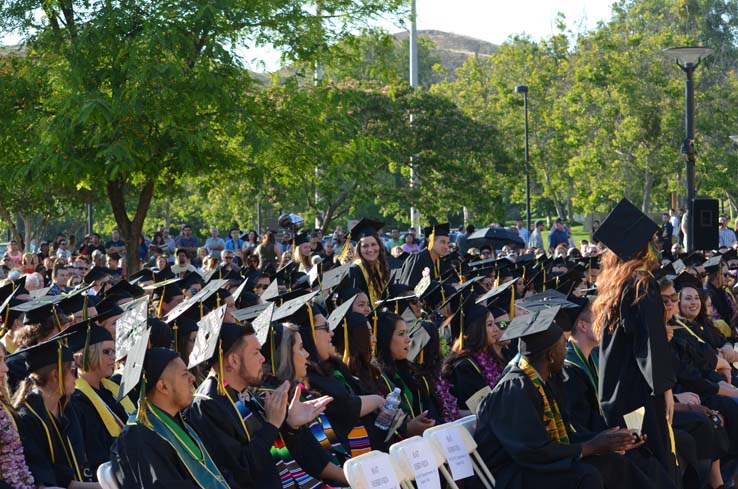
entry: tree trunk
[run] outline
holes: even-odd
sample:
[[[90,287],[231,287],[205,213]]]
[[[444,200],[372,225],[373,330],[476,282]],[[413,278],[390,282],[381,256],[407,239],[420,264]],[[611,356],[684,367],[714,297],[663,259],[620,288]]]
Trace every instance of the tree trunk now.
[[[20,244],[20,236],[17,225],[12,215],[8,209],[0,206],[0,216],[6,223],[11,232],[12,239],[15,239]]]
[[[651,203],[651,196],[654,180],[653,174],[647,166],[645,170],[644,181],[643,201],[642,208],[642,212],[646,214],[650,213]]]
[[[140,265],[138,254],[138,243],[142,233],[143,226],[153,195],[155,184],[153,180],[149,179],[143,185],[138,196],[138,203],[133,220],[130,219],[126,211],[125,200],[126,183],[121,180],[109,181],[107,185],[107,193],[118,228],[126,244],[126,271],[128,276],[140,269]]]

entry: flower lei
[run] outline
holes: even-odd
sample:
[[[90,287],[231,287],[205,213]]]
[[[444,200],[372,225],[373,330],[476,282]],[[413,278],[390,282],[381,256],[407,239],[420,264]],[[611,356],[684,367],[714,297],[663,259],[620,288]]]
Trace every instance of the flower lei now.
[[[11,419],[9,414],[3,406],[0,406],[0,472],[2,480],[11,486],[16,489],[35,489],[34,479],[27,466],[24,455],[23,448],[19,435]]]
[[[436,391],[441,403],[442,414],[446,423],[462,418],[458,406],[458,400],[451,392],[452,385],[447,379],[441,376],[436,383]],[[493,354],[489,352],[475,352],[471,356],[477,365],[490,388],[494,387],[499,379],[501,373],[500,368]]]

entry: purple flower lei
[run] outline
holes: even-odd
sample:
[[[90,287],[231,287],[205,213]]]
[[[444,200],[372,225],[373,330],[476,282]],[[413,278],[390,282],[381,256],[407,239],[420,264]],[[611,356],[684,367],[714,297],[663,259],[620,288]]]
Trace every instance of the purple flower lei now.
[[[451,384],[447,379],[440,377],[437,382],[436,386],[436,390],[438,397],[441,402],[442,414],[446,423],[462,418],[458,406],[458,400],[451,392]],[[472,357],[490,388],[494,387],[499,379],[501,371],[499,365],[491,352],[474,352]]]
[[[13,424],[9,414],[4,407],[0,405],[0,473],[3,480],[15,489],[35,489],[34,479],[28,468],[24,457],[23,448],[19,435]]]

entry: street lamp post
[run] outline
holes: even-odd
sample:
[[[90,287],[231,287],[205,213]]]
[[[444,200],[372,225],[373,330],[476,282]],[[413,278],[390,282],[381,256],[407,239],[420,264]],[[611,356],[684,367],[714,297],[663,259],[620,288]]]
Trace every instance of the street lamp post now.
[[[524,152],[526,184],[526,224],[528,232],[531,233],[531,211],[530,188],[529,154],[529,139],[528,116],[528,85],[519,85],[515,87],[514,92],[523,94],[524,108],[524,121],[525,143]]]
[[[694,146],[694,86],[693,75],[695,70],[702,60],[712,53],[713,49],[702,47],[676,47],[663,50],[664,54],[673,59],[678,66],[686,73],[685,92],[685,138],[680,151],[685,155],[686,163],[686,176],[688,217],[686,226],[687,252],[692,252],[694,248],[693,231],[694,216],[692,210],[692,206],[695,196],[695,166],[696,154]]]

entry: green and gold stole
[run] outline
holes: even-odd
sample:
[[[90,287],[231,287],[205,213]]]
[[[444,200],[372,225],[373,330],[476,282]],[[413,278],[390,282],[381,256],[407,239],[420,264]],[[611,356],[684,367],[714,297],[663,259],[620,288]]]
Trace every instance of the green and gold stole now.
[[[146,403],[147,418],[151,426],[147,427],[153,431],[172,446],[178,457],[197,484],[204,489],[230,489],[228,485],[195,432],[184,422],[185,430],[168,415],[150,403]],[[135,415],[129,418],[128,424],[133,425],[137,424]]]
[[[565,426],[557,403],[555,399],[549,400],[544,390],[543,383],[535,369],[529,363],[525,358],[521,358],[518,365],[535,386],[542,398],[543,404],[543,420],[546,430],[553,441],[562,444],[568,444],[570,443],[567,431]]]

